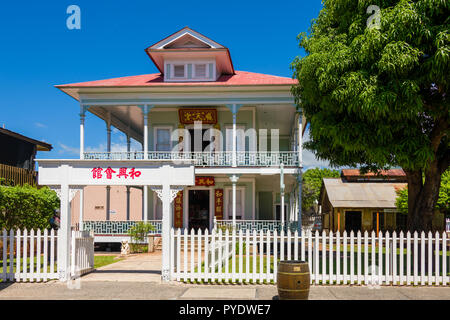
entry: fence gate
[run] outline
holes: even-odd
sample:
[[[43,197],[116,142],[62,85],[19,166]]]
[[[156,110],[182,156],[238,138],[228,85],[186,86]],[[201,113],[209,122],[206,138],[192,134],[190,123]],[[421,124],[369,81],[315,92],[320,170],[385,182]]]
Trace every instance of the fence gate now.
[[[71,246],[71,272],[70,272],[72,279],[77,278],[84,274],[88,273],[94,269],[94,235],[93,231],[72,231]]]

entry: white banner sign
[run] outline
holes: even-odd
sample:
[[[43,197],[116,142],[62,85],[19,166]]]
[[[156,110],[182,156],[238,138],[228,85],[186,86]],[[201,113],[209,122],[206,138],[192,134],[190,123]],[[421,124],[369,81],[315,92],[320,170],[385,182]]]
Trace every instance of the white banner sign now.
[[[38,160],[39,166],[38,183],[41,185],[59,185],[63,184],[74,185],[155,185],[157,186],[165,184],[172,185],[195,185],[194,165],[178,165],[139,160],[121,161],[60,160]]]

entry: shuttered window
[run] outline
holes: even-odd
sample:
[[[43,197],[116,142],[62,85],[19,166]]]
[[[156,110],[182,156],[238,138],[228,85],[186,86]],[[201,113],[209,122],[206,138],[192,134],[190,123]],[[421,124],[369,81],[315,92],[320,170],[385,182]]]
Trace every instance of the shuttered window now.
[[[183,65],[174,65],[174,77],[178,78],[182,78],[185,77],[185,66]]]
[[[195,78],[206,78],[206,64],[195,64],[194,71]]]

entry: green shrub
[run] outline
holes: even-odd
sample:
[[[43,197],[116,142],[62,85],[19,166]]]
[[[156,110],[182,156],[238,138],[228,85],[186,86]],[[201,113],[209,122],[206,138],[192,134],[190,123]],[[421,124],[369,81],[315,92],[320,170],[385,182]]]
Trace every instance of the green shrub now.
[[[155,228],[152,224],[144,222],[138,222],[137,224],[132,227],[128,230],[128,234],[131,238],[130,248],[131,252],[139,253],[147,251],[148,246],[145,244],[143,244],[149,232],[155,230]]]
[[[55,192],[46,187],[39,188],[27,185],[22,186],[0,186],[0,229],[46,229],[50,228],[50,219],[53,217],[55,210],[59,208],[60,202]]]

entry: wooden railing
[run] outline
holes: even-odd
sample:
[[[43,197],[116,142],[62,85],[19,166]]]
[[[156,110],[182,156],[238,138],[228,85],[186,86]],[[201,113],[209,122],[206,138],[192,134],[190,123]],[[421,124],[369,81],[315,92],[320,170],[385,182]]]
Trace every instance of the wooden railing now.
[[[34,171],[24,169],[4,164],[0,164],[0,184],[3,185],[10,185],[10,186],[27,184],[32,185],[36,185],[37,181],[37,173]]]

